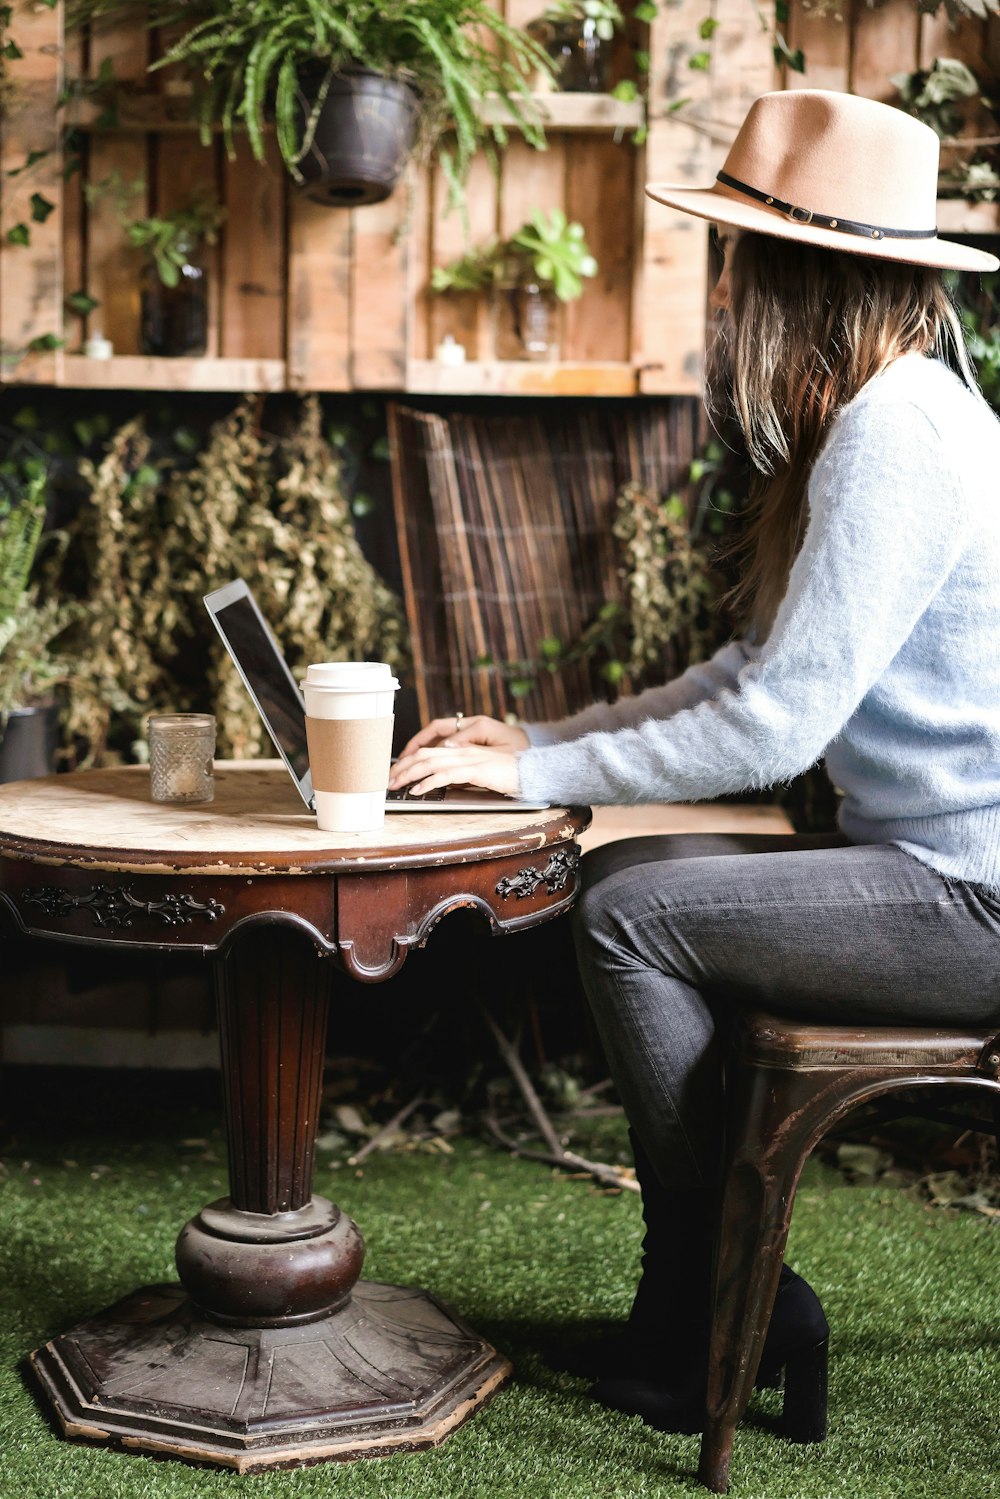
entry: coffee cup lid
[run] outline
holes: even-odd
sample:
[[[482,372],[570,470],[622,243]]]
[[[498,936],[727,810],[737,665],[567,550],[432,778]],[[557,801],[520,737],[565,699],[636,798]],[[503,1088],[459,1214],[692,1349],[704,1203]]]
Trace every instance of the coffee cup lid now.
[[[344,692],[397,690],[400,682],[393,676],[390,664],[382,662],[324,662],[309,664],[305,677],[301,679],[302,685],[328,691]]]

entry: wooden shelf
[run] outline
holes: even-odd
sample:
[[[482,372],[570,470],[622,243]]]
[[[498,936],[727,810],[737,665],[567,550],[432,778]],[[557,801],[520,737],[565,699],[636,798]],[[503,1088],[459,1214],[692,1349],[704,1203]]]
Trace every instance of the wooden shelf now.
[[[940,233],[945,234],[1000,234],[1000,203],[994,202],[973,203],[963,198],[937,199],[937,225]]]
[[[198,122],[192,115],[192,97],[189,91],[165,93],[121,83],[115,95],[113,124],[97,123],[108,114],[107,105],[92,99],[79,100],[67,107],[67,121],[76,128],[101,132],[130,131],[168,132],[197,129]],[[530,95],[545,128],[561,133],[635,131],[646,122],[643,100],[624,101],[607,94],[549,92]],[[516,121],[498,95],[486,97],[479,110],[480,118],[487,123],[500,123],[516,129]]]
[[[472,362],[453,366],[430,360],[409,360],[407,367],[406,389],[411,393],[469,395],[541,395],[564,396],[577,395],[632,396],[638,391],[638,371],[632,364],[591,362],[585,363],[538,362],[526,360]]]
[[[645,124],[645,107],[642,100],[624,101],[607,94],[597,94],[569,92],[550,92],[531,95],[546,130],[562,132],[611,132],[636,130]],[[513,128],[515,123],[500,96],[489,96],[477,112],[486,123],[500,123]]]
[[[136,355],[121,355],[106,359],[95,359],[79,354],[63,355],[61,385],[72,388],[241,392],[282,390],[287,388],[286,367],[284,360],[201,358],[167,358]]]

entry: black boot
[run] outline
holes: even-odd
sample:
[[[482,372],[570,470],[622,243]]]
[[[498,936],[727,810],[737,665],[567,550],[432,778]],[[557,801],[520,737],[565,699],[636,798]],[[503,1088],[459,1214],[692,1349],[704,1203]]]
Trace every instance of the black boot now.
[[[590,1393],[603,1404],[638,1415],[663,1430],[696,1431],[703,1425],[709,1319],[710,1274],[715,1224],[712,1193],[664,1188],[636,1135],[630,1133],[647,1230],[642,1243],[642,1274],[627,1322],[618,1331],[565,1352],[557,1366],[595,1380]],[[785,1370],[785,1434],[795,1441],[819,1441],[825,1435],[827,1322],[813,1289],[789,1267],[783,1266],[757,1378],[757,1387],[778,1386]]]
[[[784,1373],[784,1402],[780,1431],[789,1440],[802,1443],[821,1442],[826,1436],[828,1325],[819,1300],[807,1282],[788,1267],[783,1265],[756,1381],[757,1388],[780,1386]],[[687,1367],[678,1367],[668,1329],[661,1341],[660,1360],[651,1359],[648,1339],[638,1346],[632,1366],[627,1363],[623,1334],[616,1349],[614,1367],[605,1366],[590,1390],[591,1397],[610,1408],[641,1417],[647,1424],[664,1431],[693,1433],[703,1428],[707,1359],[707,1330],[700,1349],[692,1349]]]
[[[627,1321],[613,1330],[574,1345],[561,1345],[550,1351],[549,1363],[558,1368],[591,1380],[611,1375],[652,1373],[668,1363],[682,1369],[690,1360],[691,1347],[702,1343],[707,1321],[714,1222],[709,1191],[664,1188],[634,1131],[629,1134],[641,1196],[645,1232],[642,1242],[641,1274]]]

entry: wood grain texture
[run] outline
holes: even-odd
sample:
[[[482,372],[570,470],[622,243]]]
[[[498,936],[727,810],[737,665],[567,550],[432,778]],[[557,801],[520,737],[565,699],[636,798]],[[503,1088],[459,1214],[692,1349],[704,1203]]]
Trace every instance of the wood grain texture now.
[[[898,92],[888,76],[897,71],[911,71],[917,66],[919,42],[920,19],[917,9],[902,0],[891,0],[887,5],[872,9],[865,5],[857,5],[852,13],[852,45],[850,87],[852,91],[863,96],[889,103],[898,103]]]
[[[140,317],[138,277],[142,261],[140,254],[128,247],[117,207],[115,183],[127,193],[125,207],[130,217],[140,218],[149,211],[150,138],[140,132],[124,135],[96,132],[90,138],[87,165],[88,185],[93,189],[105,188],[89,203],[86,219],[86,290],[101,303],[88,321],[88,331],[110,339],[117,354],[138,354]],[[95,76],[104,61],[110,62],[115,78],[135,86],[145,86],[150,55],[150,34],[139,20],[113,26],[103,25],[94,29],[89,42],[90,75]],[[131,192],[132,186],[142,183],[141,190]]]
[[[294,191],[288,201],[288,303],[287,358],[289,388],[303,390],[349,390],[351,378],[351,306],[352,214],[313,203]]]
[[[246,138],[236,138],[234,159],[222,157],[222,198],[228,212],[221,243],[219,352],[223,358],[278,360],[284,352],[286,267],[285,206],[287,179],[274,136],[266,137],[267,160],[263,165],[254,159]]]
[[[818,88],[845,91],[848,86],[852,29],[849,19],[814,14],[804,8],[801,0],[793,0],[785,36],[792,49],[801,48],[806,57],[806,68],[802,74],[787,68],[783,69],[782,86],[789,89]]]
[[[499,848],[544,847],[565,824],[559,810],[470,814],[394,813],[387,816],[384,829],[375,834],[337,834],[319,832],[279,761],[229,763],[216,769],[216,799],[209,805],[190,807],[155,804],[149,798],[149,770],[140,766],[80,772],[0,786],[0,855],[23,856],[28,847],[38,845],[40,857],[90,868],[192,868],[228,871],[265,862],[276,867],[351,867],[359,861],[372,868],[382,858],[404,860],[419,850],[440,846],[445,861],[462,862],[462,841],[493,840]]]
[[[471,247],[481,246],[498,232],[498,179],[486,157],[480,156],[473,161],[469,176],[466,221],[457,209],[448,210],[448,188],[443,172],[431,171],[428,235],[431,268],[445,265],[457,259]],[[422,341],[426,358],[433,358],[436,347],[449,335],[465,348],[468,361],[491,360],[494,356],[494,341],[489,294],[460,293],[428,294],[424,286],[427,330]]]
[[[583,224],[589,249],[599,264],[597,276],[584,281],[583,295],[565,306],[562,359],[574,361],[629,361],[631,354],[631,301],[634,226],[633,209],[636,184],[637,151],[629,138],[616,142],[613,137],[579,136],[566,139],[566,187],[565,206],[568,217]]]
[[[63,326],[62,200],[63,186],[58,148],[60,125],[56,106],[62,83],[62,13],[22,0],[15,4],[10,32],[23,56],[5,62],[13,93],[0,123],[0,248],[0,380],[49,384],[59,378],[62,353],[24,353],[31,340],[47,335],[61,337]],[[34,219],[32,199],[36,193],[53,206],[43,223]],[[22,224],[31,238],[28,246],[9,242],[8,234]],[[49,152],[29,169],[22,170],[31,151]]]
[[[407,294],[409,241],[406,226],[409,205],[405,181],[385,201],[352,211],[351,340],[351,385],[357,389],[403,389],[405,385],[409,323],[411,311]]]

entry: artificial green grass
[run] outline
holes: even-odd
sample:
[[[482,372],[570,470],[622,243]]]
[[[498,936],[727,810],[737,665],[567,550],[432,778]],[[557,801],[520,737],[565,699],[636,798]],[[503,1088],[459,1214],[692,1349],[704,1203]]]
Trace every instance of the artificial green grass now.
[[[695,1481],[698,1438],[664,1436],[586,1400],[585,1382],[549,1369],[539,1351],[560,1330],[626,1313],[636,1272],[641,1228],[636,1196],[612,1196],[471,1139],[456,1140],[454,1154],[386,1154],[370,1157],[361,1172],[320,1162],[315,1185],[358,1219],[368,1240],[366,1276],[431,1288],[510,1356],[516,1366],[513,1381],[435,1452],[245,1476],[68,1442],[56,1435],[24,1379],[21,1362],[32,1348],[139,1284],[174,1278],[172,1244],[183,1221],[225,1188],[224,1150],[214,1114],[140,1090],[129,1107],[109,1093],[82,1112],[63,1088],[49,1086],[35,1102],[8,1103],[8,1123],[20,1115],[16,1136],[5,1146],[0,1245],[0,1499],[171,1499],[252,1494],[257,1499],[515,1499],[622,1499],[705,1494]],[[822,1447],[792,1447],[768,1429],[781,1395],[760,1392],[737,1435],[731,1492],[740,1499],[981,1499],[1000,1492],[997,1401],[1000,1343],[996,1306],[1000,1236],[984,1218],[927,1207],[895,1188],[850,1186],[814,1160],[799,1191],[789,1257],[819,1290],[832,1326],[830,1437]],[[624,1147],[624,1132],[615,1120],[600,1145]]]

